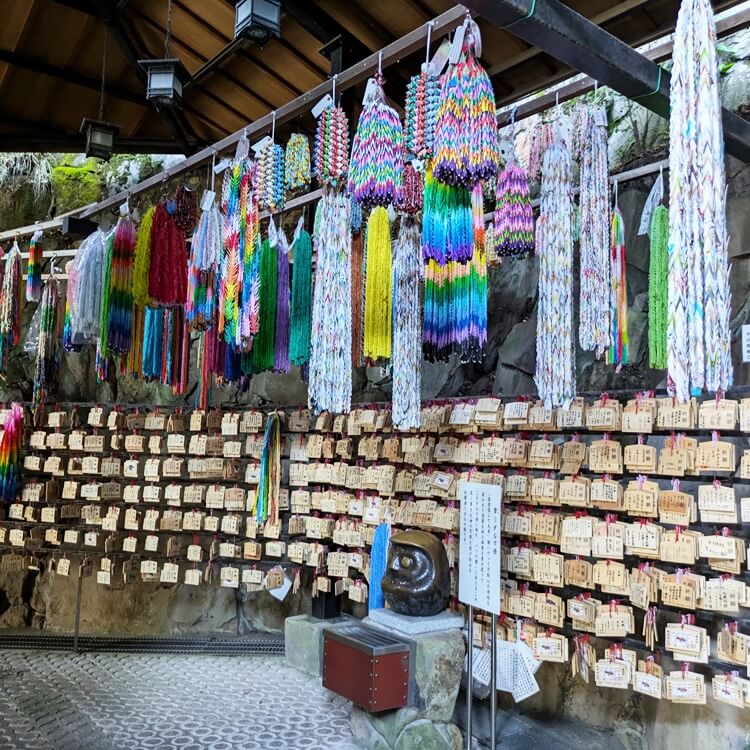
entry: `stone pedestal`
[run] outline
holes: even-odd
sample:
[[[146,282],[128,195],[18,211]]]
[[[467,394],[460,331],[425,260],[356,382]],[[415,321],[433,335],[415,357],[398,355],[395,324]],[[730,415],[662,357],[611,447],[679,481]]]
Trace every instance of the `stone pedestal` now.
[[[369,750],[461,750],[462,740],[460,731],[452,722],[453,715],[464,663],[465,647],[462,630],[463,620],[460,616],[444,613],[431,618],[418,618],[399,615],[388,610],[375,610],[364,623],[404,637],[413,644],[411,670],[415,686],[413,706],[372,715],[354,706],[352,710],[351,726],[356,742]]]
[[[330,629],[351,619],[343,617],[334,619],[320,620],[307,615],[288,617],[285,621],[285,659],[288,665],[317,678],[322,678],[323,648],[323,633],[325,629]]]

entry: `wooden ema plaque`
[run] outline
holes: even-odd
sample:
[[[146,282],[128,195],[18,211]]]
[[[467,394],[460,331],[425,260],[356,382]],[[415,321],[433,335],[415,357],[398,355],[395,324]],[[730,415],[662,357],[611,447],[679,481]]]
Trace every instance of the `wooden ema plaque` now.
[[[348,699],[361,708],[371,713],[407,706],[409,701],[410,665],[410,645],[384,632],[359,624],[324,631],[323,686],[328,689]]]

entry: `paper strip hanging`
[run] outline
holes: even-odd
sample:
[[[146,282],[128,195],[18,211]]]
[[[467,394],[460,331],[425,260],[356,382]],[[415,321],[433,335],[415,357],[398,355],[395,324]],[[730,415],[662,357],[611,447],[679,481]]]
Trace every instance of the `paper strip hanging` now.
[[[365,100],[353,140],[349,168],[348,189],[356,201],[368,205],[384,206],[398,202],[401,196],[403,160],[403,132],[399,117],[395,110],[387,103],[383,89],[383,77],[379,74],[368,81],[368,90],[372,89],[369,100]]]
[[[351,203],[347,194],[328,188],[324,188],[320,209],[321,218],[319,231],[314,238],[317,260],[314,289],[308,395],[310,408],[317,412],[349,413],[352,389],[351,336],[351,231]]]
[[[670,98],[669,250],[668,385],[680,402],[706,388],[712,392],[726,391],[733,383],[730,320],[731,306],[726,219],[726,183],[719,78],[716,49],[716,27],[710,0],[682,0],[675,30]]]
[[[382,206],[377,206],[373,210],[368,221],[366,235],[367,241],[366,256],[364,325],[364,357],[371,362],[390,359],[391,353],[392,303],[392,257],[390,227],[387,210]]]
[[[536,383],[540,398],[544,401],[546,408],[565,407],[575,396],[575,366],[573,340],[572,264],[573,260],[573,216],[571,162],[569,153],[564,143],[558,140],[549,147],[544,154],[541,177],[541,192],[540,211],[536,231],[536,251],[540,261],[537,325]]]
[[[608,136],[606,110],[600,107],[585,107],[581,115],[580,134],[581,157],[580,168],[580,307],[579,342],[583,351],[594,351],[600,358],[612,344],[612,333],[610,327],[610,310],[611,264],[608,250],[610,242],[610,194],[608,174]]]
[[[400,230],[394,248],[394,304],[392,368],[392,419],[395,429],[406,430],[419,427],[421,410],[421,366],[422,352],[420,343],[422,336],[420,296],[421,258],[419,223],[414,217],[404,216],[401,220]]]

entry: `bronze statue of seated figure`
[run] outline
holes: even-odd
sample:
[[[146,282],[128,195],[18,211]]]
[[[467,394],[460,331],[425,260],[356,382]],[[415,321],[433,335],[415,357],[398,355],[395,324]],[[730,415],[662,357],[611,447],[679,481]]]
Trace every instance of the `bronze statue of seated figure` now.
[[[434,535],[428,532],[416,530],[395,533],[390,539],[387,568],[381,583],[385,600],[394,612],[411,616],[424,617],[438,614],[446,609],[450,593],[450,574],[447,553],[441,541]]]

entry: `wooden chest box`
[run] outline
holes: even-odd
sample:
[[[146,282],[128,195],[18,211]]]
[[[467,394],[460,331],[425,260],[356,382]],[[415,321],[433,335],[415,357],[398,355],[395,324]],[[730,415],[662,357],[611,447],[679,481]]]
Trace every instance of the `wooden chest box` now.
[[[361,708],[372,713],[406,706],[409,702],[410,668],[410,644],[379,630],[358,623],[325,631],[324,638],[323,673],[323,686],[348,699]]]

